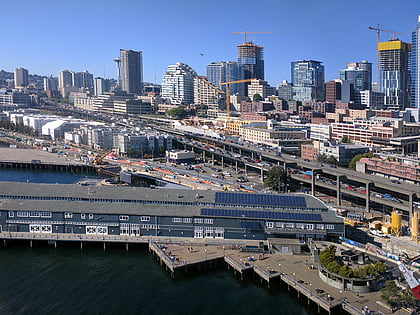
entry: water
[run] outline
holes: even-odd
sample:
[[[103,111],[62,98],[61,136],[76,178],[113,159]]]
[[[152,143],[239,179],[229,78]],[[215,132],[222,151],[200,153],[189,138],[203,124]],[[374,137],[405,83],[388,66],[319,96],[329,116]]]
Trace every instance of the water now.
[[[224,268],[188,275],[179,273],[174,280],[153,258],[146,248],[131,248],[128,252],[122,248],[102,249],[89,247],[82,250],[76,247],[56,248],[44,246],[31,248],[27,245],[0,248],[0,314],[169,314],[272,314],[305,315],[316,314],[297,301],[295,297],[289,296],[286,289],[273,286],[270,290],[256,278],[242,281]],[[49,183],[73,183],[85,177],[68,173],[0,169],[0,180],[40,182]]]
[[[101,178],[100,176],[96,176],[71,173],[72,172],[61,172],[42,170],[13,169],[0,169],[0,181],[17,182],[40,183],[44,183],[53,184],[57,183],[62,184],[73,184],[78,182],[84,179],[88,180]]]
[[[181,274],[176,279],[172,279],[151,256],[146,249],[133,248],[127,252],[123,249],[113,249],[105,251],[98,248],[89,248],[82,250],[75,248],[25,247],[4,248],[0,250],[0,291],[0,314],[212,314],[311,314],[284,290],[279,288],[269,290],[265,287],[261,287],[253,280],[242,282],[236,277],[223,269],[218,269],[186,276]]]

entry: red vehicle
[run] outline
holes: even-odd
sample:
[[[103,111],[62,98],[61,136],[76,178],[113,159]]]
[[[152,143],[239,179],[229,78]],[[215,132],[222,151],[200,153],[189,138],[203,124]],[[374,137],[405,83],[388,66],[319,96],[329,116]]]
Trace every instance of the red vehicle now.
[[[258,163],[261,161],[257,159],[252,159],[252,162]]]

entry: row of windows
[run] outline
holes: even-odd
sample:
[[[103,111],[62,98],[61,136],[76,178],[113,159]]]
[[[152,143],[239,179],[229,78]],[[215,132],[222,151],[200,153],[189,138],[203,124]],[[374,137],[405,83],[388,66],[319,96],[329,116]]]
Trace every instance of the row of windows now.
[[[248,205],[250,204],[242,205],[217,203],[199,202],[179,202],[173,201],[151,200],[135,200],[113,199],[86,198],[63,197],[45,196],[22,196],[0,195],[0,199],[16,199],[39,200],[53,200],[74,201],[97,202],[122,203],[150,204],[159,204],[181,206],[221,206],[226,207],[249,208],[261,208],[280,209],[286,211],[321,211],[324,209],[320,209],[296,208],[280,207],[265,205]]]
[[[19,217],[31,217],[35,218],[37,217],[46,218],[50,218],[52,217],[52,213],[48,211],[16,211],[16,216]],[[8,213],[8,217],[10,218],[15,217],[15,212],[13,211],[9,211]]]
[[[331,224],[312,224],[302,223],[282,222],[266,222],[266,227],[270,229],[272,228],[289,229],[300,229],[315,230],[313,229],[322,230],[333,230],[335,225]]]
[[[174,217],[172,220],[173,223],[192,223],[192,218],[188,218]],[[213,224],[213,219],[207,219],[209,218],[204,219],[200,218],[194,218],[194,223],[198,224],[202,224],[204,221],[204,224]]]

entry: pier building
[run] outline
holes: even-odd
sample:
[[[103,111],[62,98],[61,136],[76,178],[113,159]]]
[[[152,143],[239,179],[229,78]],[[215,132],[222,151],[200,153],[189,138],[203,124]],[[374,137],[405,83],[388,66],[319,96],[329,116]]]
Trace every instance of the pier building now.
[[[265,240],[269,237],[286,238],[295,238],[304,241],[310,238],[314,240],[335,240],[344,235],[344,225],[342,220],[320,200],[310,195],[302,194],[262,194],[174,189],[159,189],[131,187],[86,186],[54,184],[37,184],[0,182],[0,232],[15,232],[53,234],[57,239],[61,235],[84,235],[88,234],[100,236],[105,240],[110,236],[155,236],[218,239],[242,239]]]

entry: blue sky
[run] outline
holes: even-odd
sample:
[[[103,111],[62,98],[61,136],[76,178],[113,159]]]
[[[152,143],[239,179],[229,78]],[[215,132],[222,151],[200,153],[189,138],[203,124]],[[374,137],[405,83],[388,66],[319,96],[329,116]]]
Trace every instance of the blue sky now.
[[[118,56],[120,48],[143,51],[144,81],[161,83],[163,74],[169,64],[180,62],[188,64],[201,75],[206,75],[206,65],[215,61],[237,61],[237,45],[243,41],[243,36],[231,33],[235,31],[270,31],[276,33],[247,35],[253,42],[264,47],[265,63],[265,77],[272,86],[284,80],[290,81],[290,63],[297,60],[310,59],[322,61],[326,70],[326,81],[338,77],[338,71],[345,68],[347,62],[367,60],[376,64],[376,32],[367,29],[380,23],[381,28],[406,33],[397,37],[411,43],[411,32],[415,28],[420,9],[420,2],[416,0],[355,0],[351,1],[329,0],[270,0],[253,1],[249,0],[214,0],[210,1],[196,0],[112,0],[74,0],[70,1],[56,0],[24,0],[16,1],[10,0],[1,4],[2,26],[0,52],[0,70],[12,71],[17,67],[27,68],[29,73],[56,76],[60,70],[89,71],[95,76],[116,77],[116,71],[113,59]],[[381,40],[389,40],[393,34],[381,33]]]

